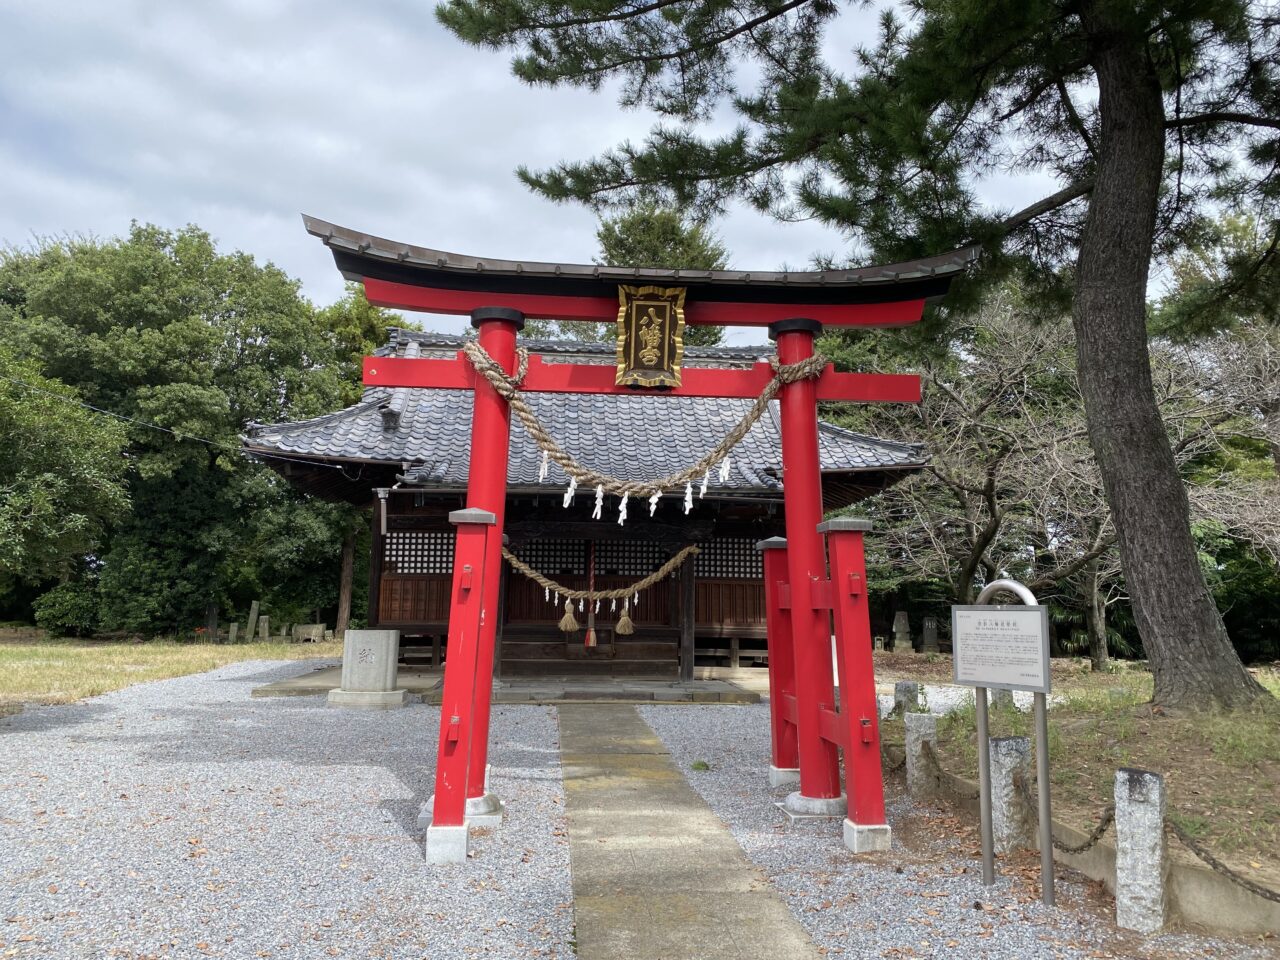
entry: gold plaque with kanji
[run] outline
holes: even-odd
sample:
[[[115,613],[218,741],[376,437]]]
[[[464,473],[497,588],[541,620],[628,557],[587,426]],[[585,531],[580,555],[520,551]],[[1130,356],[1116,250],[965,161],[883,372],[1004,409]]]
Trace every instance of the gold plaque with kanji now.
[[[683,349],[685,287],[635,286],[619,285],[620,306],[617,323],[617,367],[616,384],[652,388],[672,388],[680,386]]]

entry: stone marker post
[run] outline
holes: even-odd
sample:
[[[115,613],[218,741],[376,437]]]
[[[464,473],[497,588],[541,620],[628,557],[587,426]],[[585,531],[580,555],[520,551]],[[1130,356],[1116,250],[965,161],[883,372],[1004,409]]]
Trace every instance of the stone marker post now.
[[[1012,709],[1016,706],[1012,690],[1000,688],[989,688],[990,706],[992,710],[1007,709]]]
[[[1014,774],[1018,773],[1029,787],[1031,780],[1031,741],[1025,737],[993,738],[990,742],[990,762],[992,821],[994,849],[997,854],[1007,854],[1020,849],[1029,849],[1034,846],[1032,838],[1034,834],[1031,812],[1020,790],[1014,783]]]
[[[906,611],[899,611],[895,613],[893,624],[893,648],[895,652],[903,652],[912,650],[909,616]]]
[[[260,602],[257,600],[252,601],[246,628],[246,638],[251,641],[256,633],[259,614]]]
[[[882,651],[885,649],[885,637],[882,635],[876,635],[873,639],[873,650]]]
[[[345,635],[340,687],[329,692],[327,701],[330,706],[342,706],[360,709],[387,709],[404,706],[408,697],[408,690],[396,689],[399,645],[399,630],[352,630],[348,629]]]
[[[922,641],[921,652],[926,653],[938,653],[940,649],[938,642],[938,622],[936,617],[925,617],[923,620]]]
[[[270,618],[267,616],[261,616],[258,621],[259,638],[264,641],[270,641]]]
[[[237,642],[239,625],[238,622],[233,622],[229,625],[228,642],[230,644],[234,644]]]
[[[892,711],[894,715],[904,715],[919,711],[921,706],[920,693],[920,686],[918,682],[909,680],[901,680],[894,683],[894,706]]]
[[[934,782],[932,770],[924,756],[924,743],[929,743],[936,751],[937,743],[937,718],[934,714],[909,712],[905,715],[906,735],[905,743],[906,755],[906,775],[909,792],[913,797],[920,798],[930,796],[934,791]]]
[[[1158,931],[1165,925],[1165,842],[1164,837],[1165,797],[1163,778],[1158,774],[1136,769],[1121,769],[1116,771],[1114,792],[1117,847],[1116,856],[1116,921],[1119,926],[1148,934]]]

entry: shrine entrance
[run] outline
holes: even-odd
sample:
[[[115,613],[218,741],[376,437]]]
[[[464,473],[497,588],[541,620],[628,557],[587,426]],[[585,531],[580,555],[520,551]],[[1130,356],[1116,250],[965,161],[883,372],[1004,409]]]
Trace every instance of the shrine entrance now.
[[[626,268],[487,260],[394,243],[306,217],[307,230],[327,244],[345,277],[363,283],[368,301],[384,307],[470,316],[478,336],[453,359],[367,357],[363,368],[366,385],[471,391],[473,396],[466,506],[449,514],[455,533],[436,783],[425,850],[429,863],[465,862],[468,822],[490,824],[501,817],[501,802],[487,791],[486,772],[500,577],[503,561],[542,586],[546,601],[562,605],[564,630],[606,612],[615,631],[624,633],[642,593],[680,568],[699,548],[684,547],[648,576],[620,586],[566,584],[520,560],[504,543],[511,413],[543,450],[543,472],[554,462],[569,478],[563,502],[594,496],[596,522],[645,523],[665,494],[693,510],[713,471],[729,471],[733,448],[778,399],[786,537],[763,540],[772,735],[771,783],[796,785],[783,807],[792,816],[844,816],[845,844],[855,852],[887,849],[890,835],[885,817],[863,547],[869,524],[854,519],[823,520],[817,402],[919,402],[920,384],[915,376],[836,372],[814,348],[822,327],[895,327],[918,322],[927,300],[941,297],[976,254],[972,249],[900,265],[811,273],[757,273]],[[722,437],[710,436],[682,471],[641,481],[619,479],[577,461],[555,441],[555,424],[542,423],[525,398],[538,393],[636,394],[647,390],[673,396],[751,398],[750,410]],[[527,318],[618,323],[617,365],[553,364],[517,348],[516,335]],[[682,368],[685,324],[767,326],[777,356],[747,369]],[[837,704],[831,654],[833,627],[841,693]]]

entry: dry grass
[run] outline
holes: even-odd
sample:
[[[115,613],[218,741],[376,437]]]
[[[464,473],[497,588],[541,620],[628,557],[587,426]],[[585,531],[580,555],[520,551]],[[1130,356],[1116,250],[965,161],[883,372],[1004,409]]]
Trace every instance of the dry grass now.
[[[305,643],[279,643],[257,642],[236,645],[155,641],[138,643],[55,640],[36,643],[0,643],[0,715],[7,705],[26,703],[52,704],[65,703],[102,694],[133,684],[198,673],[243,660],[291,660],[341,656],[341,642]]]
[[[1151,694],[1151,675],[1129,671],[1060,683],[1055,669],[1054,694],[1063,698],[1050,712],[1051,783],[1055,819],[1089,831],[1113,795],[1115,770],[1124,766],[1156,771],[1165,777],[1170,815],[1233,867],[1274,888],[1280,888],[1280,711],[1275,706],[1231,714],[1212,712],[1173,716],[1153,711],[1148,704]],[[945,767],[976,781],[976,739],[973,706],[944,718],[939,725],[939,752]],[[991,736],[1033,736],[1031,714],[1001,709],[991,713]],[[1259,677],[1270,690],[1280,694],[1280,670],[1259,670]],[[900,722],[889,724],[888,738],[899,737]]]

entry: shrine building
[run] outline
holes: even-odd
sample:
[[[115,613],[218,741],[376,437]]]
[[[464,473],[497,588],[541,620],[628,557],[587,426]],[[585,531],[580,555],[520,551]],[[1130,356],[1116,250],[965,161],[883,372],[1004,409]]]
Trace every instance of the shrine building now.
[[[635,632],[623,635],[615,630],[622,610],[613,601],[574,610],[581,629],[565,632],[559,626],[564,610],[545,588],[503,562],[496,674],[692,678],[695,665],[763,665],[767,660],[762,557],[755,544],[784,534],[781,434],[776,399],[732,452],[726,470],[714,469],[694,489],[690,510],[680,490],[661,496],[651,518],[646,500],[631,500],[629,521],[620,524],[618,498],[608,497],[597,520],[594,491],[579,486],[565,507],[568,479],[556,463],[546,465],[538,445],[518,420],[511,424],[505,533],[509,550],[524,563],[567,587],[599,590],[625,586],[652,572],[684,547],[695,543],[701,551],[639,597],[630,613]],[[368,387],[352,407],[302,422],[252,426],[244,439],[247,451],[291,459],[262,458],[299,490],[329,500],[373,506],[368,626],[400,630],[402,646],[438,666],[447,635],[455,532],[447,514],[466,505],[472,415],[470,390]],[[673,473],[712,446],[742,419],[752,399],[639,393],[532,393],[527,397],[537,416],[576,460],[619,479],[640,481]],[[820,420],[818,433],[823,511],[837,510],[880,492],[924,466],[925,455],[919,446],[868,437]],[[467,340],[462,337],[395,329],[375,357],[453,359]],[[523,339],[518,342],[549,364],[615,366],[615,344]],[[750,369],[774,348],[760,347],[687,347],[682,355],[685,368]],[[583,643],[588,626],[594,631],[594,647]]]

